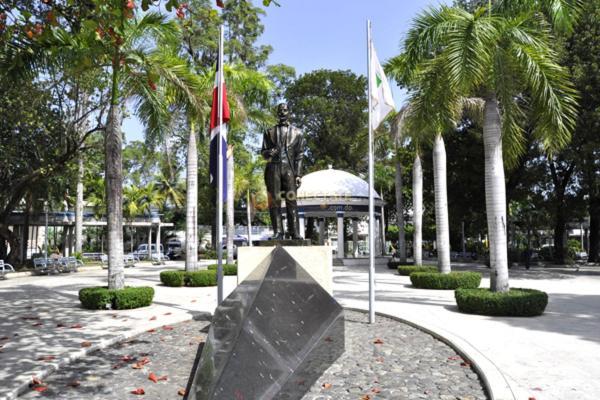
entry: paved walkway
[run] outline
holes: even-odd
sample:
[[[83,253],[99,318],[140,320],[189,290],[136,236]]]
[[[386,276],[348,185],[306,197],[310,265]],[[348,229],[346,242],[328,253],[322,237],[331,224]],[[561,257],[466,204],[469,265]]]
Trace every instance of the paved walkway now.
[[[490,317],[462,314],[457,311],[452,291],[417,290],[411,287],[409,278],[397,275],[394,271],[379,269],[377,276],[377,300],[376,310],[417,323],[438,332],[470,350],[481,361],[487,364],[487,370],[495,369],[499,378],[506,381],[507,391],[513,393],[515,399],[558,400],[597,400],[600,396],[600,291],[600,270],[596,267],[583,267],[578,273],[573,269],[546,269],[536,268],[529,271],[510,269],[512,287],[525,287],[543,290],[549,293],[549,304],[543,316],[532,318],[508,318]],[[340,267],[335,272],[335,295],[346,307],[368,308],[366,289],[368,278],[364,268],[348,268]],[[482,287],[489,286],[489,269],[470,265],[454,269],[477,269],[487,277],[482,282]]]
[[[475,354],[478,362],[485,363],[487,370],[494,369],[494,376],[503,380],[515,399],[556,400],[560,399],[597,400],[600,396],[600,272],[597,268],[583,268],[578,272],[566,269],[511,270],[512,287],[528,287],[541,289],[550,293],[550,303],[545,314],[536,318],[494,318],[461,314],[457,312],[452,292],[412,289],[408,279],[384,268],[377,273],[377,311],[408,320],[437,332]],[[212,312],[216,305],[216,288],[168,288],[159,286],[158,272],[166,267],[143,265],[127,270],[127,284],[156,286],[155,303],[146,309],[102,312],[82,310],[77,300],[77,292],[81,287],[105,284],[106,271],[97,270],[68,275],[29,277],[0,281],[0,397],[11,397],[19,386],[30,381],[33,374],[42,377],[49,369],[74,357],[91,348],[154,328],[183,321],[201,313]],[[346,307],[367,308],[367,268],[334,267],[334,295]],[[235,277],[225,277],[225,295],[235,287]],[[490,270],[479,268],[485,275]],[[482,285],[489,285],[485,278]]]

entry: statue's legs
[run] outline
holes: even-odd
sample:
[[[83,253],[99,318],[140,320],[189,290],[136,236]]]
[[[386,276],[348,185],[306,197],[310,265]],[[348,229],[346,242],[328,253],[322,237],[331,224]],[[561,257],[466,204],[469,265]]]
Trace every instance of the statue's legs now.
[[[280,168],[281,164],[268,163],[265,170],[265,181],[268,193],[268,203],[272,226],[274,233],[273,239],[284,239],[284,232],[281,211],[281,177]]]
[[[282,196],[285,196],[287,221],[287,234],[290,239],[301,239],[299,232],[299,222],[297,202],[297,189],[293,172],[291,168],[286,164],[282,164],[281,178]]]

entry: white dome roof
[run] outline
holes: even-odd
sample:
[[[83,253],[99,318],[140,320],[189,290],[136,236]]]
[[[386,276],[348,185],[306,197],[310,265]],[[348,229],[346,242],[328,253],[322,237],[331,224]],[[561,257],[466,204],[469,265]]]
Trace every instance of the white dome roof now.
[[[316,198],[337,199],[368,199],[369,193],[369,186],[366,181],[350,173],[330,167],[329,169],[318,171],[308,174],[302,178],[302,183],[298,191],[298,199],[312,199]],[[382,199],[376,191],[374,196],[377,201]]]

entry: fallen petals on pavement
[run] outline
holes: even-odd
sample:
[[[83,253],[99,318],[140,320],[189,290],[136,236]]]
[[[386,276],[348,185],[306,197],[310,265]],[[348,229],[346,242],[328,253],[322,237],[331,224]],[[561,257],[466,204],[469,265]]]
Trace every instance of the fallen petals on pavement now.
[[[378,345],[385,343],[384,342],[382,339],[378,338],[376,338],[373,343],[375,344],[379,344]]]
[[[131,391],[132,394],[137,395],[144,395],[145,393],[144,389],[142,388],[136,388],[135,390]]]
[[[185,396],[186,394],[186,390],[184,389],[179,389],[178,391],[178,395],[181,396]]]

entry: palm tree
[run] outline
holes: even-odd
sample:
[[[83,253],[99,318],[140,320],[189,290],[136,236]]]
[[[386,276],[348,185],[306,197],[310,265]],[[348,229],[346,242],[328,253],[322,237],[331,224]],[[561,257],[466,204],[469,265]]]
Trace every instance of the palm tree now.
[[[576,114],[574,92],[552,46],[553,37],[548,19],[557,28],[567,29],[572,22],[574,3],[563,1],[505,1],[495,1],[487,10],[482,8],[471,13],[461,9],[443,6],[426,11],[417,17],[405,43],[404,76],[410,76],[412,82],[419,82],[411,100],[418,116],[432,115],[441,130],[459,115],[466,97],[480,96],[483,107],[483,132],[485,159],[485,180],[488,232],[490,240],[491,291],[509,291],[507,254],[506,211],[503,150],[508,154],[509,162],[522,151],[523,135],[523,121],[527,115],[534,134],[549,151],[558,149],[569,141]]]
[[[422,228],[423,206],[423,174],[420,156],[418,146],[416,146],[415,157],[413,165],[413,180],[412,184],[413,200],[413,225],[414,229],[413,238],[413,255],[414,265],[418,266],[422,266]]]

